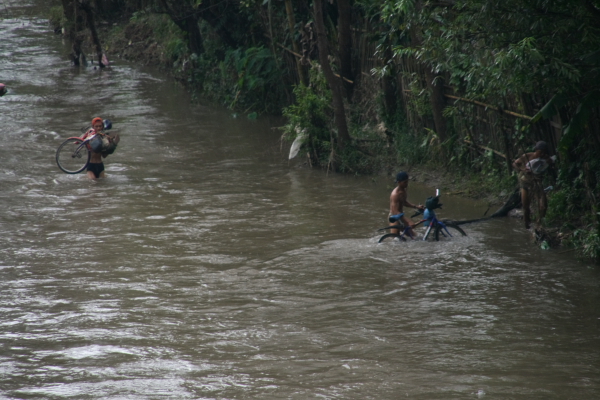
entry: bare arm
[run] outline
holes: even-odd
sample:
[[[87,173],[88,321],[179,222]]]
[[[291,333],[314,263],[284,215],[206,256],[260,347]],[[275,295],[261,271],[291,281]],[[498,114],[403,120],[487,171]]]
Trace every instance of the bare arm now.
[[[424,208],[424,206],[422,205],[415,205],[407,201],[409,200],[405,199],[404,204],[406,206],[411,208],[423,210]]]
[[[404,207],[407,207],[417,209],[424,209],[423,205],[415,205],[407,200],[407,195],[406,191],[397,189],[392,192],[390,199],[390,214],[395,215],[403,212]]]
[[[524,154],[518,158],[514,161],[512,165],[515,170],[518,171],[524,171],[525,169],[525,165],[526,163],[529,159],[527,154]]]

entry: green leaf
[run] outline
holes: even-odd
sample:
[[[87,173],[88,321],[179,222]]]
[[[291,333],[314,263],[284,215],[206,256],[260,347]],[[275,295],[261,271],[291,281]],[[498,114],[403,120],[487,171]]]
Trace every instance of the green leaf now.
[[[568,151],[572,146],[578,136],[583,133],[584,129],[593,113],[594,109],[600,106],[600,90],[594,90],[586,95],[578,107],[573,117],[572,117],[564,131],[558,146],[559,151],[564,152]]]
[[[554,116],[558,111],[562,107],[566,104],[568,100],[567,96],[563,93],[560,93],[553,96],[549,102],[545,105],[542,108],[536,115],[534,115],[531,122],[534,123],[538,121],[543,118],[544,119],[548,119]]]

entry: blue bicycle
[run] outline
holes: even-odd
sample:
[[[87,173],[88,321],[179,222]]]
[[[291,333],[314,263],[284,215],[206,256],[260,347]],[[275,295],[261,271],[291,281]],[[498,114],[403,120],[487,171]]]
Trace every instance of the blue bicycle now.
[[[442,221],[438,220],[434,210],[443,206],[439,202],[440,194],[438,189],[435,197],[429,197],[425,203],[425,211],[420,211],[414,214],[411,218],[423,214],[423,219],[416,223],[414,227],[424,223],[427,228],[422,240],[427,241],[433,231],[433,237],[436,242],[443,238],[453,236],[450,231],[455,231],[455,235],[467,236],[465,232],[458,224],[446,220]],[[382,236],[377,243],[380,243],[389,238],[397,238],[402,241],[406,241],[407,236],[414,240],[410,227],[402,225],[383,227],[379,231],[390,229],[400,229],[401,233],[389,233]],[[399,222],[405,213],[389,216],[389,222],[394,223]]]

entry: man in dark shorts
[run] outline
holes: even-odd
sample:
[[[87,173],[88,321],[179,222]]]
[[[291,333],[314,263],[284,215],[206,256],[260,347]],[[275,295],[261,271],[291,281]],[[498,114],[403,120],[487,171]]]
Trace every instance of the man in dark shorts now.
[[[539,210],[538,221],[545,216],[547,208],[547,200],[542,181],[543,175],[548,168],[554,164],[555,157],[550,157],[547,143],[543,141],[536,142],[533,152],[525,153],[513,162],[513,167],[518,171],[519,183],[521,191],[521,199],[523,210],[523,217],[526,229],[529,229],[531,225],[531,211],[530,207],[532,198],[537,198]]]
[[[409,179],[407,172],[401,171],[396,176],[396,185],[390,196],[390,212],[389,217],[391,217],[403,213],[403,207],[405,206],[417,209],[424,210],[424,206],[420,205],[415,205],[407,201],[407,191]],[[401,223],[411,228],[411,234],[414,236],[412,229],[416,224],[404,215],[400,219],[394,222],[390,221],[390,226],[401,226]],[[391,228],[390,233],[398,234],[400,230]]]
[[[87,168],[87,176],[91,179],[105,178],[104,165],[102,159],[111,154],[119,140],[118,135],[113,137],[110,136],[104,133],[104,119],[97,117],[92,120],[92,128],[87,131],[82,138],[84,139],[95,134],[97,134],[108,139],[113,146],[112,151],[108,152],[104,152],[100,149],[96,149],[97,151],[90,149],[91,155],[90,162]]]

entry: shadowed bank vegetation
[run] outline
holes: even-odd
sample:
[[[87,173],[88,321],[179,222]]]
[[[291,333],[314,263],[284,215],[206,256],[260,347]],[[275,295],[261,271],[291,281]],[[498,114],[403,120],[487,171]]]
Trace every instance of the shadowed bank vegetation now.
[[[451,0],[434,2],[414,0],[301,0],[63,0],[52,18],[76,46],[94,23],[106,28],[100,36],[108,54],[165,67],[197,96],[226,106],[250,118],[262,112],[287,116],[284,137],[300,146],[299,154],[309,165],[352,174],[378,173],[400,165],[424,165],[443,173],[451,171],[488,190],[511,192],[517,181],[510,162],[544,139],[559,160],[556,170],[545,179],[556,188],[549,195],[550,206],[544,224],[566,243],[576,246],[584,257],[600,257],[600,236],[598,203],[600,171],[600,3],[596,0],[528,1]],[[97,42],[90,52],[100,59]],[[72,62],[82,59],[74,49]]]

